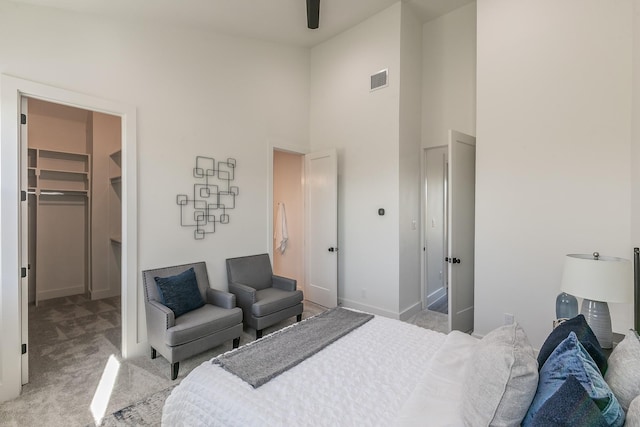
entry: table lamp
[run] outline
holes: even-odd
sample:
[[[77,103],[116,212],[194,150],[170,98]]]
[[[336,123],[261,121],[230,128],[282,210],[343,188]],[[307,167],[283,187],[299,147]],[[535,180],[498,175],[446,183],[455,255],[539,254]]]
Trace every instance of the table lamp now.
[[[613,336],[609,308],[607,302],[622,303],[629,303],[633,301],[633,282],[632,265],[629,259],[601,256],[595,251],[593,255],[581,254],[566,254],[561,285],[561,290],[569,294],[583,298],[581,312],[597,338],[601,347],[607,349],[612,348],[612,342]]]

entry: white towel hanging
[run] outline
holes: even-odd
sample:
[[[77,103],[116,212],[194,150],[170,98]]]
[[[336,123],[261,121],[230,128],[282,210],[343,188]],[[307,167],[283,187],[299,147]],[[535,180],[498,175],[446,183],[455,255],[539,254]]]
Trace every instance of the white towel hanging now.
[[[284,203],[280,202],[279,201],[276,216],[276,221],[274,234],[274,238],[277,250],[279,250],[281,254],[284,254],[286,250],[288,241],[288,232],[287,225],[285,208]]]

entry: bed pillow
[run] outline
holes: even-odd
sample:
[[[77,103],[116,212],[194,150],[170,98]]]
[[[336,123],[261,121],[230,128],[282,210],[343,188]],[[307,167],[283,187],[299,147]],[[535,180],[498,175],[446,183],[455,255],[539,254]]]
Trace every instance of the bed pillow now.
[[[613,350],[608,361],[608,368],[605,379],[624,410],[628,410],[632,400],[640,394],[640,341],[635,332],[631,330],[627,334],[623,340]]]
[[[523,329],[516,323],[495,329],[479,341],[472,356],[463,380],[462,415],[467,425],[482,426],[496,425],[509,426],[519,426],[535,394],[538,381],[538,367],[534,352]]]
[[[590,355],[603,375],[607,369],[607,359],[603,352],[595,335],[587,323],[583,315],[581,314],[564,322],[554,329],[545,341],[539,352],[538,359],[539,368],[541,369],[547,359],[558,345],[567,338],[570,332],[574,332],[580,342]]]
[[[546,401],[558,391],[570,375],[574,376],[581,384],[599,408],[608,425],[615,427],[621,427],[624,423],[624,413],[613,393],[606,383],[594,361],[579,341],[575,333],[570,332],[568,337],[560,343],[549,357],[540,371],[540,377],[536,393],[522,425],[526,427],[531,426],[534,418]]]
[[[625,427],[640,427],[640,396],[634,399],[631,403],[627,412],[626,417]]]
[[[569,375],[567,379],[562,385],[540,408],[530,423],[530,427],[570,427],[579,426],[602,427],[609,427],[599,409],[580,382],[573,375]]]
[[[191,268],[175,276],[163,277],[154,277],[157,285],[161,303],[172,310],[177,317],[188,312],[201,307],[205,304],[197,284],[195,273],[193,268]]]

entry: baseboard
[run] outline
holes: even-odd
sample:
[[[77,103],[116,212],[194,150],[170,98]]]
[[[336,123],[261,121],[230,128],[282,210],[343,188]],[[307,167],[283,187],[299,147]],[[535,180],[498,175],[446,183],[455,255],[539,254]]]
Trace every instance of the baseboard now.
[[[427,308],[436,304],[443,298],[447,296],[447,293],[445,287],[440,287],[439,289],[435,291],[428,295],[427,296]]]
[[[98,290],[90,291],[91,299],[94,300],[119,296],[121,295],[120,289],[112,290],[113,289],[110,289],[106,290]]]
[[[339,298],[338,305],[349,308],[362,311],[373,314],[379,315],[390,318],[395,319],[399,319],[399,314],[392,311],[369,305],[343,298]]]
[[[407,320],[416,314],[422,311],[422,302],[418,301],[408,308],[404,310],[400,313],[399,320],[405,321]]]
[[[81,294],[85,293],[85,285],[78,285],[76,286],[52,290],[42,291],[38,292],[36,300],[40,301],[57,298],[69,296]]]

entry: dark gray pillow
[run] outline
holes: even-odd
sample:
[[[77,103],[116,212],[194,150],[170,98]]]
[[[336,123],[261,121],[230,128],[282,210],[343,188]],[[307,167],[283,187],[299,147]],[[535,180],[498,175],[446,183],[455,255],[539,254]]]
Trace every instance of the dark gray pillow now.
[[[602,427],[608,427],[608,424],[602,415],[600,410],[581,383],[573,375],[569,375],[567,379],[563,384],[540,408],[532,420],[530,427],[570,427],[579,426]]]
[[[202,307],[205,303],[199,290],[194,270],[195,269],[191,268],[175,276],[165,277],[154,277],[157,285],[161,303],[172,310],[177,317],[195,309]]]
[[[547,359],[553,352],[557,346],[569,336],[570,332],[574,332],[578,340],[589,354],[598,367],[603,376],[607,369],[607,359],[603,352],[595,335],[587,323],[583,315],[581,314],[566,321],[555,328],[547,338],[542,346],[538,355],[538,366],[540,370]]]

